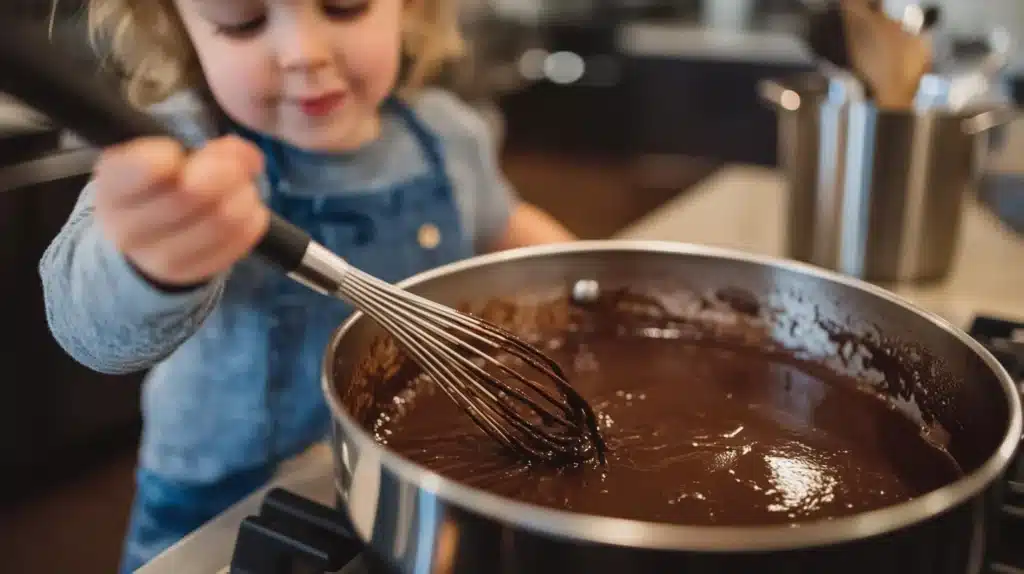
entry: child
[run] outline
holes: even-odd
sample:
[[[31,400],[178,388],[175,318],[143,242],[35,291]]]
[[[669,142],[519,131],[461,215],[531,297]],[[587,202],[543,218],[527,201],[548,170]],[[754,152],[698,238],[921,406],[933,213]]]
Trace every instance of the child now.
[[[481,252],[572,239],[567,231],[539,210],[516,200],[500,173],[484,123],[449,93],[419,88],[460,48],[453,0],[90,0],[90,21],[95,31],[106,32],[114,55],[127,72],[129,96],[161,118],[190,144],[191,153],[167,139],[145,139],[105,150],[77,207],[40,262],[48,316],[54,336],[75,359],[100,372],[124,373],[152,367],[143,394],[144,422],[137,487],[121,571],[131,571],[266,482],[279,462],[299,453],[326,435],[330,418],[320,392],[318,370],[329,335],[351,311],[346,305],[303,288],[247,255],[267,225],[268,206],[362,269],[391,282]]]

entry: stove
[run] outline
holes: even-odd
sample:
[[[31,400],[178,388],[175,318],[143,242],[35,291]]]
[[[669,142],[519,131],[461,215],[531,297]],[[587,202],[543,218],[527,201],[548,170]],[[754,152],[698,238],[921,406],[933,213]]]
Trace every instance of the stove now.
[[[353,531],[344,513],[303,497],[283,488],[273,488],[264,498],[258,514],[245,518],[240,526],[229,570],[233,574],[275,574],[344,572],[348,574],[383,573],[383,569],[370,563],[371,557],[362,555],[362,545],[353,537]]]
[[[351,526],[344,513],[339,511],[334,492],[330,456],[322,452],[301,465],[299,470],[247,499],[140,570],[137,574],[159,574],[174,572],[208,572],[212,574],[390,574],[389,570],[370,556],[354,538]],[[1019,457],[1008,472],[1004,503],[993,560],[985,574],[1024,574],[1024,503],[1024,457]],[[993,353],[1016,380],[1024,382],[1024,324],[979,315],[973,320],[968,332]]]
[[[997,535],[999,539],[994,554],[994,562],[988,570],[993,574],[1024,574],[1024,544],[1019,543],[1024,539],[1024,458],[1021,454],[1024,449],[1019,449],[1016,459],[1008,471],[1003,511]],[[1024,323],[1009,321],[987,316],[979,316],[975,317],[967,332],[988,349],[1000,362],[1024,390]]]

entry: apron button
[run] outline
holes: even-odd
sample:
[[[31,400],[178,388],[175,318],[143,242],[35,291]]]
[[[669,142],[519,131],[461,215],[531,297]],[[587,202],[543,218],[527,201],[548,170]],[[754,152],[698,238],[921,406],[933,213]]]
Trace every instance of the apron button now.
[[[428,223],[421,226],[418,231],[418,241],[421,247],[425,249],[433,249],[437,247],[441,240],[441,234],[439,229],[435,224]]]

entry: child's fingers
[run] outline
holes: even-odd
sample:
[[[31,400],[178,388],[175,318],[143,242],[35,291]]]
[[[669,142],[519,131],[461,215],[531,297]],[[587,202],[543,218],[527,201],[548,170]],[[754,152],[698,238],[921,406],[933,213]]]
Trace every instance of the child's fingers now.
[[[216,197],[209,197],[204,203],[193,199],[185,201],[175,186],[160,186],[145,203],[135,204],[105,213],[105,225],[115,230],[117,235],[116,242],[120,250],[127,251],[144,247],[155,243],[167,236],[186,232],[189,226],[217,207]]]
[[[165,235],[134,250],[134,255],[140,267],[164,281],[175,283],[194,283],[219,273],[247,254],[262,235],[270,215],[255,189],[251,187],[233,194],[176,233]]]
[[[257,198],[254,202],[247,197],[241,197],[232,205],[225,205],[218,215],[222,220],[224,234],[218,239],[211,233],[207,248],[193,252],[183,250],[182,266],[188,268],[190,274],[200,278],[211,277],[229,268],[239,260],[248,255],[265,232],[269,221],[269,210],[258,200],[258,194],[253,193],[251,198]]]
[[[262,170],[262,155],[252,146],[236,138],[224,138],[214,141],[187,159],[174,182],[157,185],[143,196],[144,200],[115,204],[107,216],[108,222],[117,231],[119,248],[130,250],[148,246],[171,234],[182,233],[196,221],[207,216],[240,187],[251,187],[255,170]]]
[[[99,186],[98,201],[104,201],[113,208],[144,202],[156,187],[174,182],[186,160],[184,149],[176,142],[169,138],[144,138],[106,150],[101,156],[94,170],[96,180]]]
[[[193,154],[188,160],[182,175],[181,184],[186,191],[196,193],[208,193],[236,187],[240,184],[251,181],[263,170],[263,159],[258,149],[238,138],[226,137],[212,142]]]
[[[231,157],[240,162],[246,169],[247,179],[256,177],[264,171],[264,158],[262,152],[258,147],[244,139],[233,135],[220,138],[208,144],[207,149],[212,148],[216,154],[222,154],[227,157]]]
[[[189,156],[174,140],[157,138],[137,141],[107,150],[97,171],[96,215],[120,250],[153,279],[171,283],[191,284],[208,278],[228,268],[250,251],[266,228],[269,214],[260,197],[255,180],[263,168],[263,157],[258,148],[236,137],[225,137],[213,141]]]

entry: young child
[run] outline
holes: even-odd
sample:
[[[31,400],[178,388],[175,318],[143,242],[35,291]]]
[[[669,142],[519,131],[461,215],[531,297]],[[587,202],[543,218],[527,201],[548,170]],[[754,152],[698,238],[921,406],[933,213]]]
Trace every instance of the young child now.
[[[330,418],[320,392],[318,372],[329,335],[351,311],[346,305],[303,288],[247,255],[267,225],[268,207],[307,230],[314,238],[362,269],[390,282],[481,252],[573,238],[546,214],[517,200],[500,173],[485,124],[451,94],[423,86],[441,64],[460,50],[454,0],[89,0],[91,26],[106,35],[117,62],[124,67],[133,103],[147,107],[190,144],[188,152],[170,139],[145,139],[105,150],[75,210],[40,262],[49,322],[55,338],[76,359],[99,372],[122,373],[151,368],[143,393],[144,429],[136,493],[121,571],[130,572],[267,481],[278,463],[297,454],[327,435]]]

